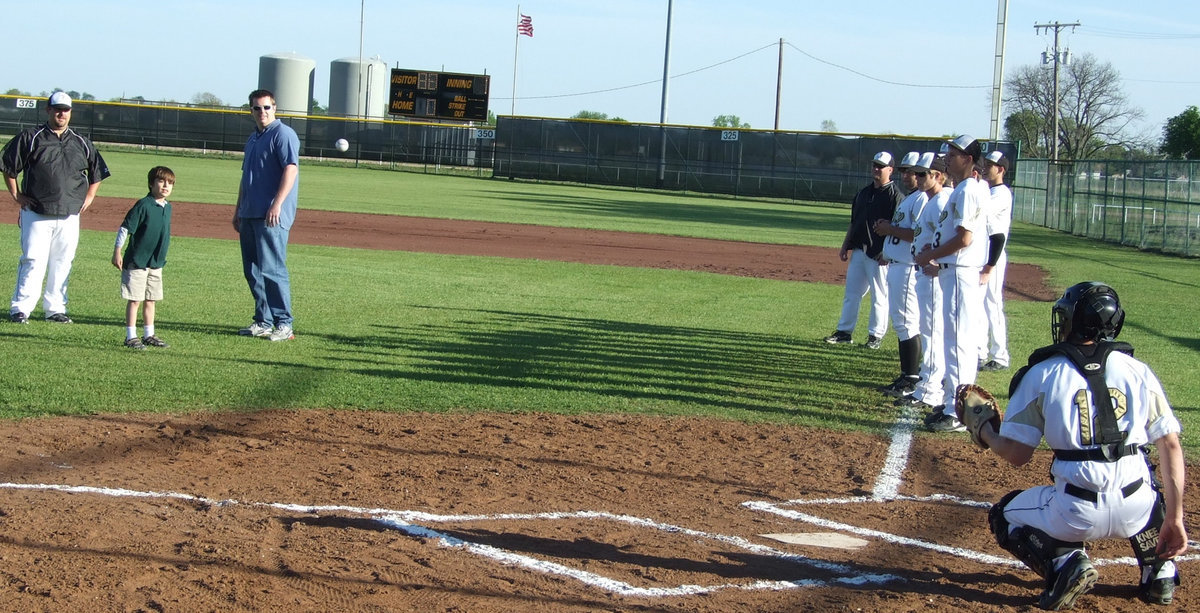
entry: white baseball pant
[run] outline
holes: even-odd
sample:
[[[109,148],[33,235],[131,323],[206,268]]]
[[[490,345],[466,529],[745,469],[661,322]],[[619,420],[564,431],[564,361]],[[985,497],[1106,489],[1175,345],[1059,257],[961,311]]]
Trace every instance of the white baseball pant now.
[[[843,304],[837,330],[849,333],[853,332],[857,323],[861,301],[869,291],[873,296],[869,316],[869,335],[882,338],[886,332],[888,324],[888,293],[885,275],[886,267],[880,265],[875,259],[868,257],[862,249],[854,249],[850,253],[846,276],[846,281]]]
[[[10,313],[17,311],[29,315],[36,306],[38,294],[42,293],[42,303],[45,314],[66,313],[68,279],[80,236],[80,218],[78,214],[66,216],[49,216],[23,209],[20,214],[20,241],[23,254],[19,261],[16,285],[10,307]],[[46,284],[42,292],[43,280]]]
[[[954,393],[957,385],[974,383],[978,372],[978,334],[973,331],[983,324],[981,288],[979,284],[980,266],[942,265],[938,278],[942,292],[944,359],[946,374],[944,380],[942,404],[946,405],[946,413],[953,415]]]
[[[980,349],[979,354],[981,363],[992,359],[1004,367],[1010,365],[1010,357],[1007,347],[1006,319],[1003,310],[1003,289],[1007,259],[1007,253],[1003,253],[994,267],[984,288],[983,306],[987,324],[986,328],[981,327]]]
[[[915,286],[920,312],[920,330],[923,346],[922,362],[920,372],[921,380],[917,385],[914,395],[916,399],[933,406],[943,403],[943,380],[945,376],[944,360],[942,298],[940,285],[937,278],[929,276],[922,272],[916,272]]]

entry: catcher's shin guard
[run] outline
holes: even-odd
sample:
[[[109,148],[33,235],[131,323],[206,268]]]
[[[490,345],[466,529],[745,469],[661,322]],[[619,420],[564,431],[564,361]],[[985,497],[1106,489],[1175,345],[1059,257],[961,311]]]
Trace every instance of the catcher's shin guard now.
[[[1157,497],[1146,525],[1141,531],[1129,538],[1130,543],[1140,568],[1139,595],[1146,603],[1166,605],[1171,603],[1173,599],[1174,589],[1180,582],[1178,566],[1167,560],[1159,559],[1156,554],[1160,530],[1165,517],[1165,503],[1161,491],[1155,487]],[[1173,577],[1157,578],[1166,564],[1171,564],[1175,567]],[[1152,483],[1157,487],[1157,482],[1152,471]]]
[[[1084,546],[1083,542],[1068,542],[1055,539],[1038,529],[1027,526],[1019,526],[1010,529],[1010,524],[1004,516],[1004,510],[1008,503],[1022,491],[1016,490],[1006,495],[989,510],[989,524],[999,546],[1012,554],[1029,568],[1048,581],[1054,576],[1054,559],[1076,550],[1082,551]]]

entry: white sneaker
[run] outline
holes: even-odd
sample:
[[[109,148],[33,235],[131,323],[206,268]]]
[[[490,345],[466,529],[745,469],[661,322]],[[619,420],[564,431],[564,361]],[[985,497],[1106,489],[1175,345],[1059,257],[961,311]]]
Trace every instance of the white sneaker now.
[[[265,337],[272,333],[272,327],[264,323],[255,321],[248,327],[239,330],[238,334],[242,336]]]
[[[271,341],[279,341],[292,340],[294,337],[292,326],[288,324],[284,324],[277,327],[269,333],[268,338]]]

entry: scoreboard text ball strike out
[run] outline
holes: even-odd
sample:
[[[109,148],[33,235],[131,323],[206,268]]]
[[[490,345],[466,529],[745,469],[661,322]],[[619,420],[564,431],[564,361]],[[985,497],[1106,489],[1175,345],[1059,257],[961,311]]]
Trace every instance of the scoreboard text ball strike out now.
[[[389,114],[415,117],[469,121],[487,121],[490,76],[396,69],[391,71],[389,107]]]

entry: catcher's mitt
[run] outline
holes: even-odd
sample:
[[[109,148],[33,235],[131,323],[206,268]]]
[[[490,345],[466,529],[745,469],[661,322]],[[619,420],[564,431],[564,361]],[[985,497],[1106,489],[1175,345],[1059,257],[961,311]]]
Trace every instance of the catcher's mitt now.
[[[997,400],[985,388],[972,384],[961,384],[956,388],[955,401],[955,411],[960,422],[965,425],[971,436],[973,442],[983,449],[987,449],[989,445],[980,437],[980,431],[984,424],[990,423],[995,432],[999,431],[1003,415]]]

